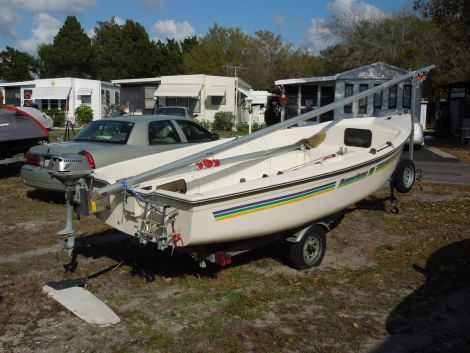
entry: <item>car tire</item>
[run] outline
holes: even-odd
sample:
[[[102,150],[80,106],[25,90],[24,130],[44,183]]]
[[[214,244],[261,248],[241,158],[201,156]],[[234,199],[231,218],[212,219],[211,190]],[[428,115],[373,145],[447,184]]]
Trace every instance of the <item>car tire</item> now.
[[[326,238],[324,229],[318,225],[314,225],[306,232],[300,241],[289,245],[289,259],[293,267],[299,270],[307,269],[316,266],[320,265],[324,257],[326,248]]]
[[[399,161],[395,170],[392,177],[392,182],[397,191],[404,194],[410,192],[414,184],[415,180],[415,165],[413,161],[407,158]]]

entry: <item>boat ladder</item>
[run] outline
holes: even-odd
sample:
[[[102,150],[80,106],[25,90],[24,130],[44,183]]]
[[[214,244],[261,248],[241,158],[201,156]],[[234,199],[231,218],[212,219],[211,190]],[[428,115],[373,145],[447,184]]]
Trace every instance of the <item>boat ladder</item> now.
[[[141,243],[145,244],[148,242],[152,242],[156,243],[159,250],[164,250],[173,244],[174,226],[175,218],[178,213],[178,210],[169,210],[170,206],[161,204],[152,200],[144,199],[145,205],[140,228],[137,234]],[[172,233],[168,234],[167,227],[171,225]]]

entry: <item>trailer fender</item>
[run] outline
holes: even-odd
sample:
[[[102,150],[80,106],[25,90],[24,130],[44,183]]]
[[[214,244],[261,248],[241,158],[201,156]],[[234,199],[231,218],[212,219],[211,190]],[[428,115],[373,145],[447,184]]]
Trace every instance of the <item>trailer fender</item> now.
[[[316,222],[304,227],[297,231],[293,233],[288,237],[284,240],[290,243],[296,243],[300,242],[309,229],[315,225],[319,225],[320,226],[327,232],[331,230],[330,225],[330,223],[324,222]]]

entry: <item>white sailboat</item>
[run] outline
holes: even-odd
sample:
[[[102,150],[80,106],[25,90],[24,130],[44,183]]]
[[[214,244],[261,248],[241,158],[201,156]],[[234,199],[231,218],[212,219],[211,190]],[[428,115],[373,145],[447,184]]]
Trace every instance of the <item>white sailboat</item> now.
[[[145,181],[128,188],[124,204],[122,192],[109,195],[109,205],[98,207],[96,216],[115,228],[131,235],[138,233],[146,240],[157,242],[163,235],[165,243],[189,246],[224,242],[254,237],[294,228],[338,211],[353,203],[363,199],[384,185],[394,171],[405,143],[409,137],[411,122],[409,114],[380,118],[362,118],[323,123],[318,125],[281,130],[262,138],[214,155],[189,169]],[[94,175],[95,185],[113,184],[119,180],[125,170],[137,170],[145,165],[154,165],[161,159],[162,155],[153,155],[96,170]],[[274,151],[283,149],[283,153],[255,158],[248,157],[259,151]],[[183,151],[172,151],[171,155],[178,155]],[[248,156],[246,160],[240,160],[240,156]],[[304,139],[311,135],[310,143]]]
[[[169,248],[186,249],[199,259],[212,259],[201,249],[214,244],[227,244],[280,233],[300,228],[302,232],[286,240],[293,243],[290,252],[299,269],[319,264],[324,254],[324,234],[321,226],[315,226],[315,222],[365,198],[383,186],[390,178],[400,162],[400,177],[396,181],[406,192],[414,183],[414,166],[410,160],[399,162],[401,153],[412,131],[411,115],[399,114],[380,118],[372,117],[331,121],[311,126],[281,129],[369,95],[400,82],[414,77],[419,71],[408,74],[356,95],[239,139],[216,141],[144,157],[97,169],[92,173],[93,187],[90,208],[92,213],[111,226],[129,235],[138,237],[142,243],[153,242],[162,250]],[[50,168],[54,170],[61,161],[55,161]]]

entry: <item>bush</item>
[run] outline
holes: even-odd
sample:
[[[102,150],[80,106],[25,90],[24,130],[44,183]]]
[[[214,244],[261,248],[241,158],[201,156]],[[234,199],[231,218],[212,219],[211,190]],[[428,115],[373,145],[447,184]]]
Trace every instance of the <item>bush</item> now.
[[[253,132],[261,129],[265,127],[265,125],[263,124],[261,124],[257,122],[253,122],[252,126],[252,130]]]
[[[247,134],[249,131],[249,123],[247,122],[238,122],[237,125],[237,133],[242,134]],[[252,125],[252,132],[254,132],[264,127],[264,124],[260,124],[257,122],[253,122]]]
[[[49,116],[53,119],[54,126],[57,127],[63,126],[65,122],[65,113],[63,110],[57,109],[46,109],[42,112]]]
[[[206,119],[202,119],[204,120],[199,121],[199,124],[206,128],[206,129],[211,130],[213,124],[208,120]]]
[[[91,107],[86,105],[80,105],[80,106],[76,108],[75,113],[76,120],[82,124],[84,124],[88,123],[93,120],[93,111]]]
[[[236,128],[238,133],[244,134],[248,133],[249,127],[248,123],[246,122],[238,122]]]
[[[235,118],[233,112],[220,111],[216,113],[214,118],[213,129],[218,130],[227,131],[231,131],[234,126],[235,122]]]

